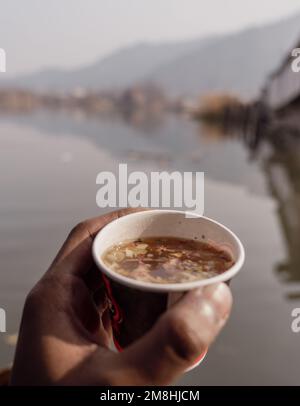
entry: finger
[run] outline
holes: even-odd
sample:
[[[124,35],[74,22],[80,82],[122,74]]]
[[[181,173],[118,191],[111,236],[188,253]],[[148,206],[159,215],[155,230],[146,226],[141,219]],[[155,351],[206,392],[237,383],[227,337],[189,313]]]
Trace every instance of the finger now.
[[[229,288],[225,284],[211,285],[204,289],[199,289],[189,292],[173,307],[164,314],[149,333],[126,350],[120,355],[125,365],[130,365],[129,379],[136,380],[142,385],[147,384],[164,385],[172,382],[187,370],[195,361],[200,354],[209,347],[224,325],[231,310],[232,300]]]
[[[91,252],[91,248],[93,240],[97,232],[107,224],[116,219],[128,214],[143,210],[139,209],[128,208],[112,212],[99,217],[89,219],[80,223],[74,227],[53,262],[50,268],[64,264],[61,267],[65,273],[72,273],[81,276],[86,274],[89,270],[93,263]]]

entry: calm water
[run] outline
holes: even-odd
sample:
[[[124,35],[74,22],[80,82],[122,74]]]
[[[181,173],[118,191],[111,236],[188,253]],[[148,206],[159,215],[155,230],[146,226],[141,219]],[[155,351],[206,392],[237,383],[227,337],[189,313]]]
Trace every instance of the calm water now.
[[[294,307],[300,307],[300,252],[299,248],[300,214],[299,198],[300,182],[300,163],[296,148],[280,154],[265,143],[253,154],[239,137],[225,137],[217,131],[177,117],[167,116],[146,121],[137,117],[128,122],[115,118],[97,120],[78,115],[71,117],[41,113],[34,116],[2,117],[0,123],[0,252],[1,263],[0,284],[0,307],[6,308],[8,334],[0,334],[0,367],[12,362],[14,335],[17,331],[25,295],[46,269],[71,227],[80,220],[103,212],[96,205],[96,174],[103,170],[116,170],[118,162],[128,162],[130,169],[157,170],[191,170],[205,171],[205,214],[225,223],[239,235],[246,247],[246,262],[242,272],[233,282],[234,306],[232,316],[225,330],[210,350],[206,359],[202,365],[182,378],[179,383],[196,385],[229,384],[299,384],[300,353],[299,348],[300,335],[291,331],[291,312]]]

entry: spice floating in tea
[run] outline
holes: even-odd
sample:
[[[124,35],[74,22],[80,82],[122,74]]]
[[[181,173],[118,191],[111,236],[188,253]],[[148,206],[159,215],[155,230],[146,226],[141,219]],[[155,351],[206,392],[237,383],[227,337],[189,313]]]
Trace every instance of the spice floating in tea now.
[[[203,241],[177,238],[173,237],[150,237],[124,242],[114,245],[105,251],[102,258],[104,262],[112,271],[129,278],[147,282],[163,284],[191,282],[198,280],[210,278],[223,273],[231,267],[234,263],[233,259],[228,252],[218,247]]]

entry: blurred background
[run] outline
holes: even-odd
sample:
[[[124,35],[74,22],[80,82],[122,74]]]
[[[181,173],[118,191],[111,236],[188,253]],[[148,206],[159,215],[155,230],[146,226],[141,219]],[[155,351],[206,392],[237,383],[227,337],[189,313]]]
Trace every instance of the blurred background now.
[[[233,229],[245,244],[246,262],[243,270],[232,284],[235,302],[231,319],[201,366],[186,374],[178,383],[184,385],[287,385],[299,384],[299,335],[291,331],[291,310],[300,304],[300,75],[291,71],[291,50],[300,45],[300,6],[297,0],[208,1],[190,0],[129,0],[125,2],[98,0],[54,0],[46,2],[28,0],[22,4],[15,0],[0,0],[0,47],[6,51],[7,72],[0,75],[0,305],[7,312],[7,333],[0,335],[0,369],[12,363],[22,308],[26,294],[47,268],[71,227],[81,220],[105,212],[96,207],[96,175],[103,170],[116,171],[119,163],[126,162],[132,170],[205,171],[205,213]]]

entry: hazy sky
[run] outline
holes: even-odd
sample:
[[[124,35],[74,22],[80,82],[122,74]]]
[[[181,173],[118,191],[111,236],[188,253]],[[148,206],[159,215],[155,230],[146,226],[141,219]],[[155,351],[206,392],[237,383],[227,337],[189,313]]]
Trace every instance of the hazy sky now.
[[[283,18],[300,10],[300,0],[159,0],[4,0],[0,0],[0,48],[4,48],[7,54],[7,74],[26,72],[50,66],[68,68],[88,63],[120,47],[141,41],[152,41],[175,40],[199,37],[212,33],[236,30],[256,24],[263,24],[271,20]]]

